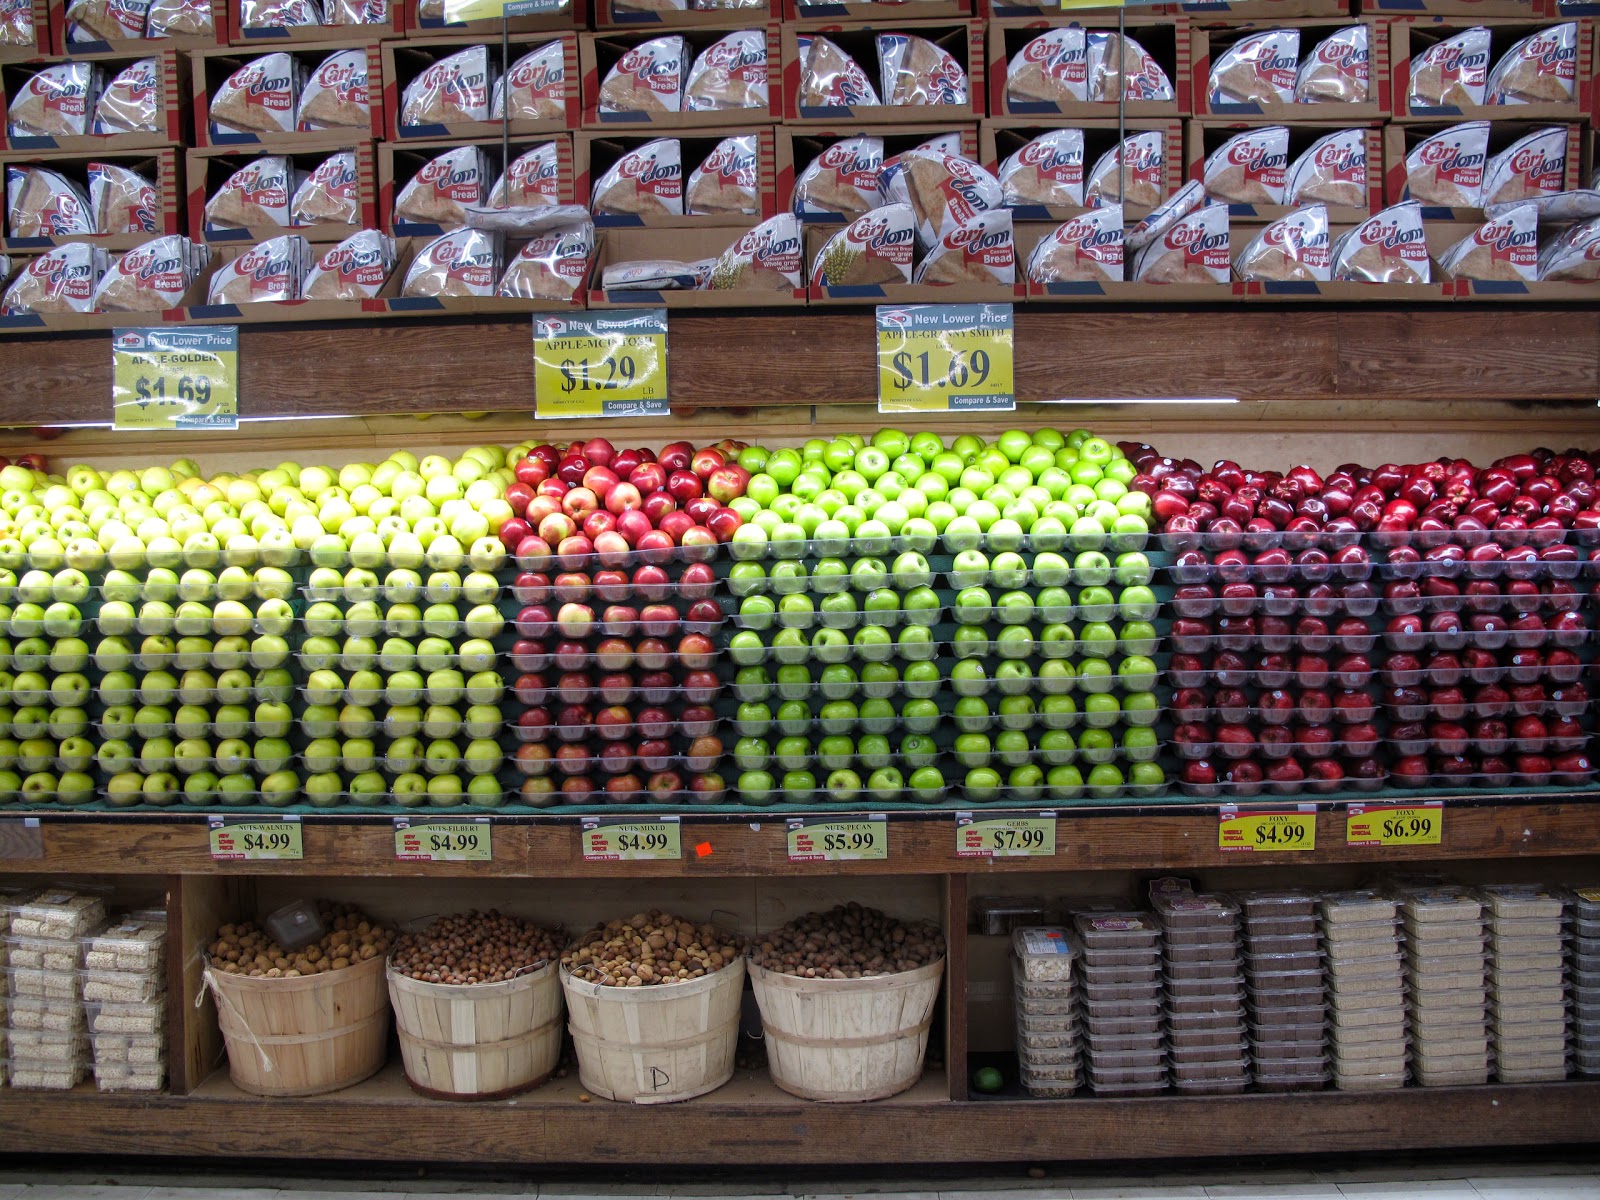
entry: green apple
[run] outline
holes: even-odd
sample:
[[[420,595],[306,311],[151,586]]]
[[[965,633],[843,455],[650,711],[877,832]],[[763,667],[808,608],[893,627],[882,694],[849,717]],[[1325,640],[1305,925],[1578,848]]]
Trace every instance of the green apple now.
[[[999,798],[1002,778],[997,771],[987,766],[972,769],[966,775],[963,786],[966,797],[970,802],[985,803]]]
[[[1077,668],[1069,659],[1051,658],[1041,663],[1037,673],[1037,680],[1040,691],[1047,695],[1064,695],[1073,691],[1084,674],[1094,678],[1096,673],[1089,668],[1096,666],[1105,668],[1104,660],[1088,660]],[[1102,691],[1108,690],[1110,683],[1109,668],[1102,672],[1106,686],[1094,689]]]
[[[1118,667],[1118,679],[1125,688],[1131,691],[1145,692],[1154,686],[1158,672],[1156,662],[1147,655],[1154,650],[1153,627],[1151,637],[1140,640],[1137,644],[1145,653],[1132,653],[1121,661]]]
[[[897,767],[885,766],[872,771],[866,781],[866,788],[875,801],[891,802],[899,799],[905,787],[904,775]]]
[[[1121,715],[1121,705],[1118,697],[1111,693],[1099,693],[1086,696],[1083,706],[1084,720],[1090,727],[1102,729],[1117,725]]]
[[[1151,761],[1136,761],[1131,766],[1129,773],[1129,785],[1134,794],[1145,796],[1156,794],[1165,789],[1167,781],[1163,769],[1158,763]]]
[[[1094,798],[1107,799],[1114,797],[1123,787],[1125,782],[1122,772],[1115,764],[1103,763],[1093,767],[1090,771],[1087,780],[1088,790]]]
[[[1159,742],[1155,731],[1149,727],[1134,726],[1126,729],[1123,734],[1122,745],[1124,756],[1132,762],[1153,762],[1159,752]]]
[[[811,634],[810,645],[812,655],[819,661],[825,663],[841,663],[851,656],[851,641],[841,629],[825,627],[816,630]]]
[[[1124,721],[1130,725],[1147,726],[1154,726],[1159,719],[1162,711],[1159,699],[1151,690],[1125,693],[1123,699]]]
[[[763,806],[774,802],[773,791],[776,785],[773,777],[767,770],[758,768],[742,771],[738,778],[736,788],[741,802],[752,805]]]
[[[813,687],[810,668],[802,665],[785,665],[777,668],[775,686],[778,697],[785,700],[810,697]]]

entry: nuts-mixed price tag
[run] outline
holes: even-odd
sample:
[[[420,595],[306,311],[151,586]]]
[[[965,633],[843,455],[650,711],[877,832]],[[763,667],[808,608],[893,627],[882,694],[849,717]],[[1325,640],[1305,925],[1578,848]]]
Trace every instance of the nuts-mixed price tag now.
[[[822,862],[884,860],[888,858],[887,817],[883,814],[867,814],[863,817],[847,818],[791,818],[786,821],[788,859],[793,862]]]
[[[580,834],[583,858],[587,861],[676,861],[682,858],[679,817],[673,816],[651,821],[620,820],[601,818],[583,818]]]
[[[1315,805],[1301,805],[1292,810],[1242,811],[1235,806],[1227,805],[1220,809],[1218,848],[1224,851],[1258,852],[1310,851],[1315,849],[1316,821]]]
[[[1347,809],[1346,840],[1349,846],[1409,846],[1442,844],[1443,806],[1442,800],[1410,805],[1373,805],[1353,804]]]
[[[492,826],[488,818],[482,817],[464,821],[436,821],[397,817],[394,821],[395,859],[402,861],[445,862],[492,862]]]
[[[298,815],[265,820],[214,816],[208,819],[210,852],[215,861],[295,861],[303,859],[302,827]]]
[[[229,430],[238,428],[237,383],[238,326],[122,328],[113,331],[113,423],[115,430]]]
[[[877,346],[880,413],[1007,412],[1015,410],[1013,343],[1013,310],[1010,304],[877,306]]]
[[[541,418],[586,418],[668,416],[667,319],[665,308],[625,313],[595,313],[533,317],[535,368],[535,416]]]
[[[959,810],[955,815],[956,857],[1013,857],[1054,856],[1056,852],[1057,818],[1053,811],[1031,812],[1001,812],[976,814]]]

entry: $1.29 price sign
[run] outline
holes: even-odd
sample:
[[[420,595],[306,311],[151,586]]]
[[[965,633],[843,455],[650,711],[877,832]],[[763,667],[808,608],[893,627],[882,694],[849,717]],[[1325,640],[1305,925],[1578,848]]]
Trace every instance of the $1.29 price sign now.
[[[1409,805],[1375,805],[1353,804],[1347,809],[1346,840],[1350,846],[1398,846],[1437,845],[1442,843],[1443,801],[1432,801]]]
[[[787,853],[791,862],[823,862],[884,860],[888,858],[887,820],[885,814],[866,814],[862,817],[840,818],[791,818],[786,821]]]
[[[1013,347],[1013,310],[1010,304],[877,306],[877,346],[880,414],[987,411],[1006,412],[1015,410]]]
[[[682,856],[679,817],[673,816],[651,821],[636,821],[624,819],[582,818],[580,834],[582,852],[585,861],[628,861],[679,860]]]
[[[1056,852],[1057,819],[1054,811],[975,813],[958,811],[955,815],[957,857],[1013,857],[1054,856]]]
[[[492,862],[492,826],[488,818],[483,817],[460,821],[426,820],[399,817],[394,819],[395,859],[402,861],[445,862]]]
[[[294,861],[303,859],[302,827],[298,815],[269,819],[212,816],[208,819],[210,852],[215,861]]]
[[[1242,811],[1235,806],[1227,805],[1220,809],[1219,848],[1224,851],[1261,852],[1310,851],[1315,849],[1316,812],[1314,805],[1301,805],[1292,810],[1256,811]]]
[[[237,384],[238,326],[182,326],[170,328],[122,328],[113,330],[113,423],[116,430],[238,429]]]
[[[533,318],[535,365],[535,415],[540,418],[587,418],[668,416],[667,319],[665,307],[634,312],[538,315]]]

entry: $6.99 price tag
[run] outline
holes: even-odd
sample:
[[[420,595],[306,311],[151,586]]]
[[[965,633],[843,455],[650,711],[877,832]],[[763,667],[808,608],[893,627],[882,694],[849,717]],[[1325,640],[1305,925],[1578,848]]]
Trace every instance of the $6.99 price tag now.
[[[1348,845],[1390,846],[1437,845],[1442,843],[1443,811],[1442,800],[1410,805],[1372,805],[1352,804],[1347,811],[1346,840]]]
[[[919,413],[957,411],[1014,411],[1013,306],[1002,304],[878,306],[877,321],[880,413]]]
[[[554,316],[536,315],[533,320],[535,364],[535,415],[540,418],[582,418],[668,416],[667,333],[666,309],[661,308],[624,313],[594,313]]]
[[[1315,849],[1316,821],[1315,805],[1302,805],[1293,810],[1259,811],[1241,811],[1236,806],[1228,805],[1221,807],[1218,842],[1220,850],[1251,852],[1310,851]]]

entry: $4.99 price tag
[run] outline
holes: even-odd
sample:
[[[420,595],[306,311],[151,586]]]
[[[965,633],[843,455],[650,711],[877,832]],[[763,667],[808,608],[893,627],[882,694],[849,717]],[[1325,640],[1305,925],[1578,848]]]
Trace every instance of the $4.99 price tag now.
[[[541,418],[586,418],[668,416],[667,319],[665,307],[622,313],[591,313],[555,316],[537,315],[533,318],[535,366],[535,416]]]
[[[673,816],[651,821],[636,821],[624,819],[582,818],[580,835],[583,858],[587,861],[629,861],[678,860],[682,858],[679,817]]]
[[[1007,412],[1015,410],[1013,346],[1013,310],[1010,304],[877,306],[877,343],[880,413]]]
[[[210,853],[215,861],[294,861],[303,859],[302,827],[298,816],[287,816],[265,820],[246,817],[208,817]]]
[[[1301,805],[1292,810],[1256,811],[1241,811],[1236,806],[1228,805],[1220,809],[1219,848],[1224,851],[1263,852],[1290,851],[1310,851],[1315,849],[1316,813],[1314,805]]]
[[[1054,811],[981,813],[958,811],[955,815],[957,857],[1013,857],[1054,856],[1056,852],[1057,819]]]
[[[416,820],[406,817],[394,818],[395,859],[402,861],[445,862],[492,862],[492,826],[488,818],[484,817],[461,821],[431,820]]]
[[[1443,801],[1432,801],[1409,805],[1374,805],[1352,804],[1347,810],[1346,833],[1347,846],[1398,846],[1437,845],[1442,843]]]
[[[786,821],[788,859],[793,862],[823,862],[884,860],[888,858],[887,817],[883,814],[866,814],[860,817],[842,818],[791,818]]]
[[[116,430],[238,429],[237,384],[238,326],[180,326],[171,328],[121,328],[113,331],[113,423]]]

